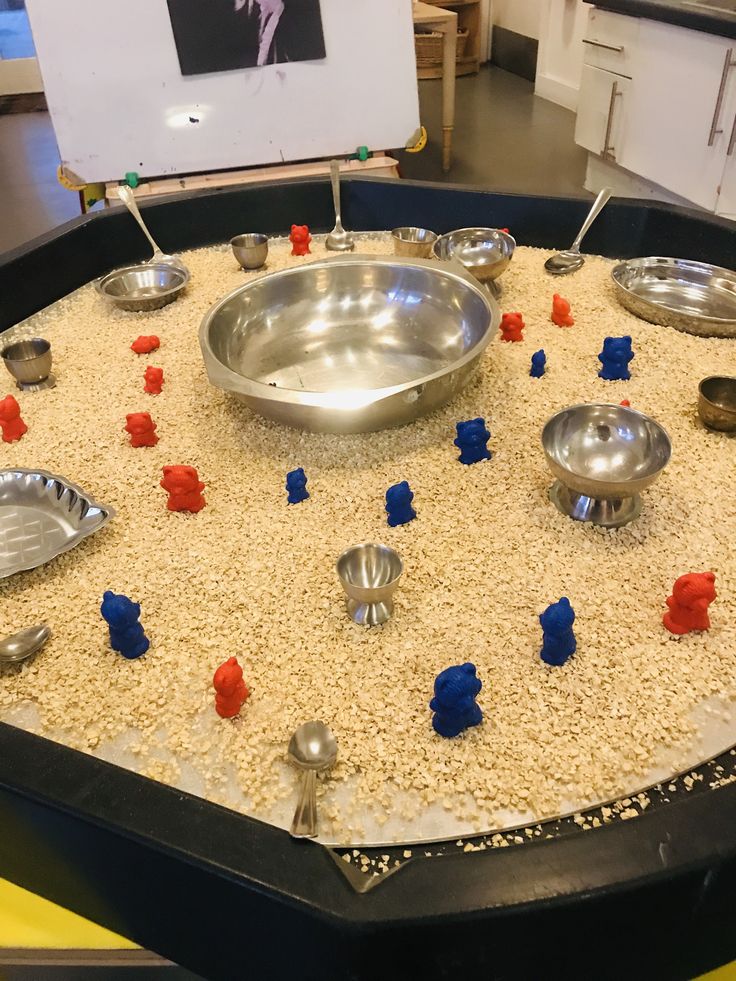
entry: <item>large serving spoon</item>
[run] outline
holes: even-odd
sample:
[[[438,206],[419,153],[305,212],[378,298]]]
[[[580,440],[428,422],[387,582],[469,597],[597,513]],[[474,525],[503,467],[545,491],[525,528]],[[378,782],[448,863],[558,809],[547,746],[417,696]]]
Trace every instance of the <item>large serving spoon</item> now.
[[[591,208],[577,236],[569,250],[563,251],[548,258],[545,263],[545,270],[554,275],[564,275],[574,272],[584,264],[584,258],[580,253],[580,246],[583,238],[612,195],[612,188],[604,187],[600,191]]]
[[[118,196],[135,219],[146,236],[154,251],[152,258],[148,261],[152,264],[165,263],[180,269],[188,273],[188,269],[179,257],[163,253],[153,238],[143,220],[132,189],[126,185],[120,185],[118,189]]]
[[[39,650],[51,636],[51,629],[45,624],[24,629],[10,636],[0,640],[0,664],[13,664],[21,662]]]
[[[314,838],[317,834],[316,772],[330,768],[334,763],[337,755],[337,744],[334,736],[328,727],[319,721],[310,721],[297,728],[291,738],[288,749],[288,754],[291,761],[302,773],[300,794],[290,831],[291,836],[299,838]]]
[[[332,190],[336,221],[334,229],[327,236],[325,242],[327,250],[339,252],[352,251],[355,246],[354,238],[351,233],[345,231],[342,225],[341,218],[340,191],[339,162],[333,159],[330,164],[330,169]]]

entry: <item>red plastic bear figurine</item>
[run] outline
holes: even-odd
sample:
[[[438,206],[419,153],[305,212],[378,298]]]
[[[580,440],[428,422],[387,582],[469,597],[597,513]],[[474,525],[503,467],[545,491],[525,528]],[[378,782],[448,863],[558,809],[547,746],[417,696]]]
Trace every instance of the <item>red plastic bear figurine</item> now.
[[[625,399],[620,402],[620,405],[626,407],[630,407],[631,405],[630,401],[627,399]]]
[[[167,508],[173,511],[186,511],[197,513],[205,506],[206,502],[201,492],[206,486],[199,479],[197,471],[194,467],[182,465],[163,466],[164,477],[159,484],[169,493]]]
[[[709,630],[710,624],[707,607],[717,596],[714,586],[716,576],[711,572],[689,573],[679,577],[674,583],[672,595],[667,598],[666,602],[669,609],[663,616],[663,623],[671,633],[682,635],[694,630]]]
[[[154,335],[140,335],[131,345],[131,349],[138,354],[146,354],[158,349],[160,345],[160,341],[158,337]]]
[[[231,657],[218,668],[214,675],[213,684],[216,691],[215,702],[215,708],[219,716],[223,718],[231,718],[238,715],[243,704],[250,694],[249,690],[243,680],[243,672],[235,657]]]
[[[526,327],[521,314],[517,312],[515,313],[504,313],[500,324],[501,336],[501,341],[516,342],[523,340],[522,330]]]
[[[145,370],[144,376],[145,382],[144,391],[151,394],[160,394],[164,380],[163,373],[163,369],[149,366]]]
[[[291,233],[289,237],[292,244],[291,256],[300,256],[311,253],[309,246],[311,239],[308,226],[291,225]]]
[[[561,327],[570,327],[574,325],[574,320],[570,312],[570,303],[559,295],[554,293],[551,317],[552,322]]]
[[[9,443],[19,440],[27,432],[28,428],[26,424],[20,417],[20,407],[16,399],[11,395],[7,395],[4,399],[0,400],[0,429],[2,429],[2,438],[4,442]]]
[[[155,446],[159,439],[155,432],[157,425],[151,418],[150,414],[146,412],[126,414],[126,424],[125,429],[130,435],[130,444],[132,447]]]

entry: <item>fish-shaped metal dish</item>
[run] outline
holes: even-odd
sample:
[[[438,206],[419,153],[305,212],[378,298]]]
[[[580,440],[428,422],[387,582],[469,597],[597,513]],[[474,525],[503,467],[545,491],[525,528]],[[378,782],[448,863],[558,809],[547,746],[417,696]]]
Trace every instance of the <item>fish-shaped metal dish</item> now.
[[[100,529],[115,515],[115,510],[96,501],[80,487],[62,477],[40,470],[13,468],[0,471],[0,578],[5,578],[18,572],[30,570],[46,563],[60,554],[73,548],[82,540]]]

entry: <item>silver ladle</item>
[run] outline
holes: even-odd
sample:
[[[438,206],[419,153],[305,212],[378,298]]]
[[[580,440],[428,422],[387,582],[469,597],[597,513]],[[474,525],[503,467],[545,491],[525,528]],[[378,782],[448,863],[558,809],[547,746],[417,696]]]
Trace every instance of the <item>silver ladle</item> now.
[[[146,236],[154,251],[149,263],[165,263],[180,269],[187,273],[188,269],[179,257],[163,253],[153,238],[143,220],[132,189],[126,185],[120,185],[118,189],[118,196],[135,219]]]
[[[10,636],[0,640],[0,664],[13,664],[22,662],[40,649],[44,645],[51,635],[51,629],[44,624],[22,630]]]
[[[336,221],[334,229],[326,236],[325,245],[327,250],[339,252],[352,251],[355,246],[354,238],[351,233],[345,231],[342,225],[341,217],[339,163],[336,159],[330,162],[330,173]]]
[[[288,754],[291,761],[302,772],[300,793],[290,831],[291,836],[299,838],[312,838],[317,836],[316,772],[330,768],[334,763],[337,755],[337,744],[334,736],[328,727],[319,721],[310,721],[300,726],[292,735],[288,749]]]
[[[545,270],[554,275],[563,275],[571,273],[583,266],[585,259],[580,253],[580,246],[583,238],[612,195],[612,188],[604,187],[600,191],[591,208],[579,232],[570,249],[563,251],[548,258],[545,263]]]

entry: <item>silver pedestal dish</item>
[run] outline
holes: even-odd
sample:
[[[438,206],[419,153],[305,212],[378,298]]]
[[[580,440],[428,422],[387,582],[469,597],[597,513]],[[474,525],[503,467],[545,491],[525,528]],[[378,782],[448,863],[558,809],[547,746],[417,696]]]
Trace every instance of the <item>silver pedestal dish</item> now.
[[[495,297],[500,296],[500,286],[495,282],[507,268],[513,256],[516,243],[511,235],[499,229],[483,228],[466,228],[456,230],[441,236],[435,243],[433,248],[434,254],[440,260],[456,260],[479,281],[485,284]]]
[[[25,391],[39,391],[55,387],[56,379],[51,371],[52,363],[51,345],[46,339],[37,337],[14,342],[4,348],[0,353],[6,368],[14,379],[18,388]]]
[[[163,262],[157,263],[149,262],[120,268],[112,271],[95,282],[95,287],[103,299],[120,309],[133,312],[147,312],[161,308],[174,301],[185,289],[190,277],[188,270]]]
[[[409,423],[450,400],[468,383],[501,318],[498,307],[462,268],[447,268],[428,260],[352,255],[343,255],[265,276],[232,292],[209,310],[200,327],[200,342],[210,383],[236,395],[258,413],[293,427],[317,432],[350,433],[374,431]]]
[[[556,480],[549,492],[550,499],[561,512],[576,520],[587,521],[607,527],[619,527],[635,519],[641,511],[641,491],[654,482],[668,462],[671,454],[671,444],[667,433],[655,420],[629,407],[611,404],[581,404],[564,409],[547,421],[542,433],[542,442],[548,466]]]
[[[700,336],[732,338],[736,337],[736,272],[706,263],[666,257],[649,257],[627,260],[616,265],[611,274],[617,299],[624,307],[642,319]]]
[[[336,569],[346,595],[346,605],[351,618],[360,625],[373,626],[381,624],[389,620],[393,612],[393,596],[403,572],[403,563],[398,553],[390,547],[382,544],[365,543],[347,548],[336,561]]]
[[[103,527],[116,514],[112,508],[101,504],[72,482],[44,471],[17,468],[8,470],[0,470],[0,578],[5,578],[18,572],[32,569],[44,564],[63,552],[70,550],[86,537]]]

